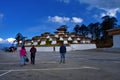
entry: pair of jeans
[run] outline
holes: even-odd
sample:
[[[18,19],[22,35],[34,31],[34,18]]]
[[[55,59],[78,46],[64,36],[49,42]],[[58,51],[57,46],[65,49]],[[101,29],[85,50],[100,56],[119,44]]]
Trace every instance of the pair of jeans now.
[[[65,62],[65,53],[60,53],[61,58],[60,62]]]
[[[20,64],[23,65],[25,64],[26,60],[26,56],[20,56]]]
[[[35,64],[35,54],[31,54],[31,64]]]

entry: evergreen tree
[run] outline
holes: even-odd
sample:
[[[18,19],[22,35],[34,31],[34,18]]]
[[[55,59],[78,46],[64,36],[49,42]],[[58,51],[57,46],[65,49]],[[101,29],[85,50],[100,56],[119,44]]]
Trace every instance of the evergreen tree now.
[[[107,16],[102,17],[103,21],[101,24],[102,28],[101,29],[103,33],[103,38],[109,37],[108,36],[107,30],[109,29],[112,29],[116,26],[114,25],[118,25],[116,24],[117,20],[115,17],[111,17],[107,15]]]
[[[25,38],[21,33],[17,33],[15,38],[18,46],[19,44],[20,46],[20,41],[22,41],[22,45],[24,45],[25,41],[26,36]]]
[[[77,34],[79,32],[79,28],[80,26],[79,25],[75,25],[74,30]]]

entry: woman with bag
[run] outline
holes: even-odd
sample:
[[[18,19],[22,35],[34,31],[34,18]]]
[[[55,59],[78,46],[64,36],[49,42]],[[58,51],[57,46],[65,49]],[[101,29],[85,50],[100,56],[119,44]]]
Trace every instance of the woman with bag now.
[[[25,46],[22,46],[19,52],[20,56],[20,66],[22,66],[26,64],[26,51]]]

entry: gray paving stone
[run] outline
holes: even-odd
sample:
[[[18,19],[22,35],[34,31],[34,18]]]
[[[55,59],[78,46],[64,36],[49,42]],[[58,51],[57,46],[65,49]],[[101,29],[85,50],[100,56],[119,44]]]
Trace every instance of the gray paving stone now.
[[[104,49],[105,50],[101,49],[97,50],[89,50],[77,51],[73,51],[67,52],[66,57],[66,63],[64,64],[59,64],[60,56],[58,52],[37,52],[36,57],[36,63],[35,65],[31,65],[29,61],[26,66],[20,67],[19,62],[19,54],[18,52],[12,53],[8,52],[4,52],[0,51],[0,80],[120,80],[120,73],[120,54],[117,52],[111,51],[111,52]],[[28,51],[28,56],[30,59],[30,54]]]

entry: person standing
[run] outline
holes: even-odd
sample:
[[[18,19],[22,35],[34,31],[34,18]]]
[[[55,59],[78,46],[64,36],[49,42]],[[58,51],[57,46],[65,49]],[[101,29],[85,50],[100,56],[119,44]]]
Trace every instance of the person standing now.
[[[66,50],[66,46],[62,43],[61,47],[60,45],[60,51],[59,49],[61,60],[60,58],[60,63],[65,63],[65,58]]]
[[[20,58],[20,65],[22,66],[26,64],[26,56],[27,52],[26,51],[25,46],[22,46],[19,52]]]
[[[55,46],[53,46],[53,51],[55,51]]]
[[[37,50],[36,49],[34,45],[33,45],[30,50],[31,55],[30,59],[31,57],[31,64],[35,64],[35,55]]]

